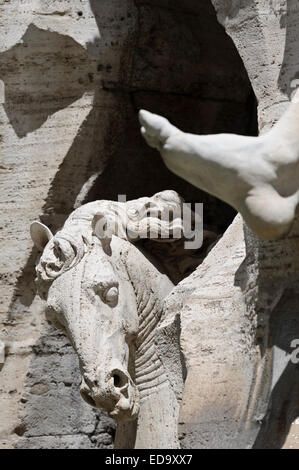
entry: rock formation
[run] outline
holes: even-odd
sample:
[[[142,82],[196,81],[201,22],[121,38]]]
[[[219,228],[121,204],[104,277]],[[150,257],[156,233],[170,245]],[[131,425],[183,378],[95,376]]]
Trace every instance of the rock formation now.
[[[296,313],[298,274],[298,265],[294,256],[298,248],[298,222],[296,217],[290,232],[284,239],[275,241],[260,241],[244,224],[239,214],[221,240],[194,274],[181,284],[180,291],[175,292],[168,309],[175,311],[176,301],[180,300],[182,332],[181,341],[188,372],[180,414],[182,446],[186,447],[215,448],[297,448],[298,432],[296,427],[298,408],[298,365],[292,361],[292,345],[299,332],[298,318]],[[233,2],[225,2],[214,0],[214,5],[219,19],[235,42],[246,67],[259,103],[259,126],[261,135],[271,128],[286,110],[293,94],[297,71],[298,55],[295,51],[298,40],[296,21],[299,11],[295,2]]]
[[[261,136],[272,128],[286,110],[298,84],[298,5],[293,0],[261,1],[183,0],[175,2],[168,0],[82,0],[42,1],[11,0],[0,5],[0,134],[2,211],[1,216],[1,280],[0,339],[3,344],[0,357],[0,448],[111,448],[114,437],[114,421],[83,402],[78,392],[81,379],[76,355],[66,337],[53,329],[44,317],[45,303],[35,294],[34,267],[38,254],[30,239],[29,224],[38,219],[54,233],[62,227],[71,213],[86,203],[99,200],[117,201],[118,195],[126,194],[129,201],[168,189],[176,190],[188,203],[204,202],[204,222],[209,230],[223,236],[196,270],[184,271],[182,262],[176,274],[175,287],[167,298],[163,313],[169,321],[157,335],[157,344],[172,384],[180,375],[172,360],[178,350],[187,368],[183,371],[184,387],[179,413],[179,427],[174,432],[182,447],[297,447],[298,365],[291,363],[294,340],[299,338],[297,312],[298,268],[297,257],[298,223],[296,218],[288,235],[282,240],[262,241],[245,226],[240,215],[233,221],[235,211],[220,201],[177,177],[165,167],[157,152],[147,147],[139,134],[137,113],[140,108],[165,117],[182,131],[200,135],[228,133],[257,137],[257,121]],[[159,252],[154,241],[146,240],[143,248]]]

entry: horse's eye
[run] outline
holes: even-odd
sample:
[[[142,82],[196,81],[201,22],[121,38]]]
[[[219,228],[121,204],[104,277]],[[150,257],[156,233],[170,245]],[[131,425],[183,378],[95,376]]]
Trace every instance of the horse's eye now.
[[[118,299],[118,288],[115,286],[113,286],[106,291],[104,295],[104,300],[110,307],[114,307],[117,305]]]

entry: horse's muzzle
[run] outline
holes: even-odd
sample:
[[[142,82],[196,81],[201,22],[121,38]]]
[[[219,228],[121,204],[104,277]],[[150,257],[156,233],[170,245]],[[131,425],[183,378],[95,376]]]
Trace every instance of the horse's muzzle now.
[[[80,389],[81,396],[91,406],[104,409],[109,415],[117,421],[130,421],[136,419],[139,409],[139,402],[138,391],[136,386],[129,375],[119,369],[114,369],[109,375],[104,382],[101,382],[97,379],[91,378],[90,375],[85,374]]]

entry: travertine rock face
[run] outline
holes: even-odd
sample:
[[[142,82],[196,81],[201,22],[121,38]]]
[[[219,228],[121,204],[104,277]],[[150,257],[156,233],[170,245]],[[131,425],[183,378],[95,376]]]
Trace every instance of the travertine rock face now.
[[[298,6],[296,0],[276,0],[269,2],[265,0],[236,1],[222,2],[222,0],[212,0],[219,20],[224,26],[228,34],[232,37],[245,64],[251,82],[259,103],[259,110],[260,130],[267,129],[282,115],[289,99],[298,86],[297,80],[298,76],[298,34],[297,30],[298,18]]]
[[[62,336],[56,334],[44,320],[44,304],[36,298],[33,283],[36,252],[32,247],[28,230],[31,221],[40,218],[54,230],[61,226],[72,210],[85,202],[98,199],[117,199],[117,194],[127,194],[128,199],[150,194],[166,188],[175,189],[187,200],[209,203],[209,210],[205,211],[205,222],[222,232],[235,213],[219,202],[173,176],[144,144],[139,135],[137,112],[142,107],[165,115],[183,129],[198,133],[222,131],[252,133],[255,103],[246,72],[231,40],[217,22],[215,13],[209,2],[191,0],[173,3],[168,1],[95,0],[53,1],[10,0],[0,4],[0,54],[1,216],[1,338],[5,343],[5,362],[0,374],[0,447],[94,447],[112,445],[113,423],[101,415],[94,415],[87,405],[78,402],[75,389],[80,378],[74,355]],[[57,369],[58,357],[73,376],[73,386],[62,384]],[[55,400],[63,412],[50,414]],[[41,417],[46,424],[43,430],[38,423]],[[80,418],[73,417],[80,410]]]
[[[182,448],[247,448],[253,440],[258,427],[258,416],[252,391],[252,385],[255,380],[255,364],[254,327],[253,320],[247,312],[245,307],[242,289],[246,279],[245,261],[246,253],[241,219],[239,215],[223,237],[209,254],[200,267],[190,276],[179,284],[167,300],[167,311],[175,312],[179,309],[181,313],[181,347],[186,362],[187,374],[180,413],[179,424]],[[247,425],[245,431],[241,432],[244,419]],[[246,418],[249,413],[252,422]]]
[[[239,215],[219,242],[196,272],[177,287],[168,303],[168,310],[177,311],[179,301],[182,328],[181,343],[188,370],[180,413],[181,439],[184,447],[219,448],[298,448],[298,365],[291,361],[292,345],[299,333],[297,309],[298,299],[298,222],[296,218],[291,232],[285,239],[263,243],[244,226]],[[261,132],[271,127],[286,108],[292,93],[292,82],[297,76],[298,55],[296,48],[298,37],[298,2],[284,2],[243,1],[225,2],[213,0],[219,19],[233,39],[244,61],[259,101],[259,126]]]
[[[80,397],[79,389],[81,380],[78,372],[77,358],[67,339],[61,334],[55,333],[52,327],[48,326],[44,331],[44,337],[34,345],[31,361],[26,377],[25,389],[21,401],[23,409],[22,420],[16,431],[19,437],[15,445],[18,448],[108,448],[113,446],[114,425],[111,419],[91,408]]]
[[[298,366],[290,361],[292,352],[291,343],[299,334],[298,318],[296,314],[297,304],[298,265],[296,260],[298,248],[298,218],[290,234],[284,241],[260,243],[251,233],[245,232],[245,238],[247,246],[248,271],[248,281],[245,296],[248,311],[256,311],[258,331],[257,341],[260,345],[263,362],[267,356],[267,349],[273,356],[273,369],[267,368],[272,374],[272,379],[267,413],[262,423],[261,430],[255,443],[256,447],[279,447],[294,448],[298,447],[298,432],[296,422],[298,411],[298,394],[292,392],[298,385]],[[244,19],[251,17],[253,21],[249,23],[244,37],[245,23],[237,22],[227,14],[226,7],[215,2],[220,20],[226,24],[226,29],[233,39],[239,50],[249,74],[249,70],[254,71],[252,45],[256,45],[255,50],[266,52],[260,55],[262,63],[259,73],[249,75],[259,101],[260,132],[275,123],[286,107],[288,100],[292,97],[298,86],[298,25],[299,11],[297,2],[281,0],[269,3],[253,1],[249,10],[245,11],[241,2],[237,2],[235,14],[239,15],[244,14]],[[259,25],[259,39],[256,35],[254,24]]]

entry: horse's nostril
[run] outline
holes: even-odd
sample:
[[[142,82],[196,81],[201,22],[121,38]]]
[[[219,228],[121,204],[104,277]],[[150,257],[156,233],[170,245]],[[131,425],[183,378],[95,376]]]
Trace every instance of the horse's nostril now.
[[[129,381],[128,377],[125,373],[120,370],[117,369],[112,372],[112,377],[115,389],[116,388],[121,389],[127,385]]]
[[[118,374],[114,374],[113,376],[114,384],[115,387],[119,387],[121,382],[121,379],[119,375]]]

